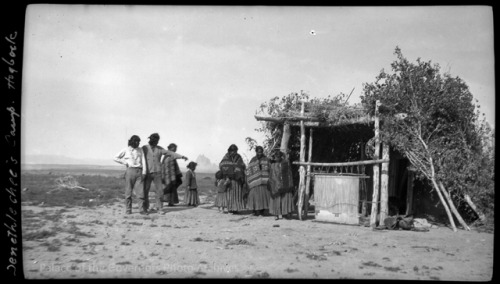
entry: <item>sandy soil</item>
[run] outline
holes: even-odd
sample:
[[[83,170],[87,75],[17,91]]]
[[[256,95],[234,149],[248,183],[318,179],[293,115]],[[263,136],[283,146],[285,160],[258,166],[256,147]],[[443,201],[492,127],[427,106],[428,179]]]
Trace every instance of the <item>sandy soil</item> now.
[[[454,234],[449,228],[441,227],[432,229],[428,232],[396,231],[374,231],[367,227],[315,222],[312,216],[307,220],[276,220],[272,217],[255,217],[248,214],[237,215],[221,214],[209,203],[194,208],[181,205],[165,208],[166,215],[153,214],[145,216],[139,215],[135,204],[133,215],[125,215],[122,202],[94,208],[80,207],[47,207],[24,204],[22,210],[30,213],[31,224],[48,216],[60,216],[52,222],[47,221],[37,230],[58,231],[47,237],[23,241],[24,274],[26,278],[250,278],[321,278],[392,279],[482,281],[491,280],[493,269],[493,234],[474,231],[460,231]],[[29,223],[23,219],[23,234],[30,232]]]

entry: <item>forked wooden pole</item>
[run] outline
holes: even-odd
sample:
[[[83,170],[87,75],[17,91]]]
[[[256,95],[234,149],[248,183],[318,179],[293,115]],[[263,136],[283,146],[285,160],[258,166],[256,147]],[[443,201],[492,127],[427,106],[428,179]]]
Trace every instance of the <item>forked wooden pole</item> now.
[[[372,205],[370,219],[370,226],[374,229],[377,225],[378,206],[379,198],[379,165],[373,165],[373,186]],[[374,155],[373,159],[379,159],[380,153],[379,128],[379,121],[378,110],[381,102],[377,99],[375,109],[375,144]]]
[[[381,173],[381,181],[380,204],[380,222],[384,222],[383,221],[388,215],[388,197],[389,193],[388,190],[389,178],[388,173],[389,163],[385,163],[381,165],[382,170]],[[389,159],[389,146],[383,142],[382,147],[383,147],[382,152],[382,159]]]
[[[311,165],[307,165],[306,176],[306,182],[305,195],[304,206],[305,204],[304,213],[305,219],[307,219],[308,209],[309,211],[309,205],[311,176]],[[313,133],[313,129],[310,129],[309,136],[308,156],[307,158],[308,162],[311,162],[312,153]]]
[[[304,201],[305,187],[305,169],[303,165],[301,165],[299,171],[300,179],[299,186],[299,190],[298,197],[299,197],[297,209],[298,209],[298,214],[299,220],[303,219],[302,213]],[[302,119],[300,122],[300,129],[301,133],[300,142],[300,160],[301,162],[305,162],[305,139],[306,141],[305,130],[304,122]],[[305,106],[304,102],[302,102],[301,109],[301,116],[305,115],[304,114],[304,110]]]
[[[281,142],[280,146],[280,150],[285,156],[284,158],[289,160],[288,153],[288,148],[289,140],[291,135],[290,124],[288,123],[284,123],[283,126],[283,130]]]

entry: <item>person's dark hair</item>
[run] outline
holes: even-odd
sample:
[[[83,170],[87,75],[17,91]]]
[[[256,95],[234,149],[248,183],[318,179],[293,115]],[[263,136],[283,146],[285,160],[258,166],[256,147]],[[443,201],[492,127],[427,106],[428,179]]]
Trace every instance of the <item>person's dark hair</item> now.
[[[128,146],[132,146],[132,143],[136,141],[140,142],[140,137],[136,135],[132,135],[130,139],[128,141]]]
[[[215,178],[220,180],[221,179],[223,178],[222,170],[221,172],[220,170],[215,173]]]
[[[284,158],[285,156],[285,154],[281,151],[277,150],[277,152],[276,150],[273,156],[274,156],[274,159],[277,159],[279,157]]]
[[[177,145],[174,143],[170,143],[172,144],[169,144],[167,148],[168,150],[172,150],[173,148],[177,148]]]
[[[228,152],[233,151],[238,151],[238,147],[234,144],[233,144],[229,146],[228,151]]]
[[[258,152],[260,149],[263,153],[264,152],[264,148],[261,146],[256,146],[255,148],[255,152]]]
[[[192,168],[198,164],[195,162],[189,162],[187,166],[187,168],[192,169],[194,169]]]
[[[160,138],[159,134],[158,133],[155,133],[151,134],[148,138],[150,139],[155,138],[159,140]]]

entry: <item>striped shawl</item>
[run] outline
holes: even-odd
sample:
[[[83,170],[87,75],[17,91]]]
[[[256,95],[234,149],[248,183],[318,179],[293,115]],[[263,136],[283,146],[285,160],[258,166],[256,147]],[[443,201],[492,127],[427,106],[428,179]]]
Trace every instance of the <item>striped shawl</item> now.
[[[228,178],[232,180],[240,181],[242,183],[244,182],[245,172],[246,167],[240,155],[236,153],[232,156],[229,155],[229,153],[226,153],[219,165],[219,167],[223,175],[223,178]]]
[[[250,188],[253,188],[260,185],[267,185],[269,181],[270,171],[270,164],[269,159],[265,156],[260,159],[259,160],[256,156],[251,159],[249,163],[246,173],[247,178],[247,182]]]

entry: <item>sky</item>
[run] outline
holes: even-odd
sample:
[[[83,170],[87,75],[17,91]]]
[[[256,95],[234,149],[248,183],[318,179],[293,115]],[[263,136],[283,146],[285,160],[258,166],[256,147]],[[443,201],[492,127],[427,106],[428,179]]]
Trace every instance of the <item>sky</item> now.
[[[113,157],[124,148],[132,135],[140,136],[142,145],[147,143],[150,133],[159,133],[161,147],[176,142],[179,152],[194,161],[200,153],[218,164],[231,144],[236,144],[245,160],[253,156],[245,142],[245,137],[251,137],[262,143],[263,136],[254,130],[261,125],[254,117],[259,106],[274,97],[282,97],[294,92],[304,91],[312,97],[320,98],[353,91],[348,103],[359,103],[364,83],[372,83],[382,69],[390,72],[390,63],[396,60],[394,52],[397,45],[408,60],[415,63],[417,58],[439,64],[442,71],[461,78],[466,82],[491,125],[495,122],[494,40],[492,7],[483,6],[333,7],[209,6],[142,6],[56,5],[28,5],[24,41],[21,125],[21,161],[28,164],[35,155],[61,156],[84,160],[98,160],[111,165]]]

